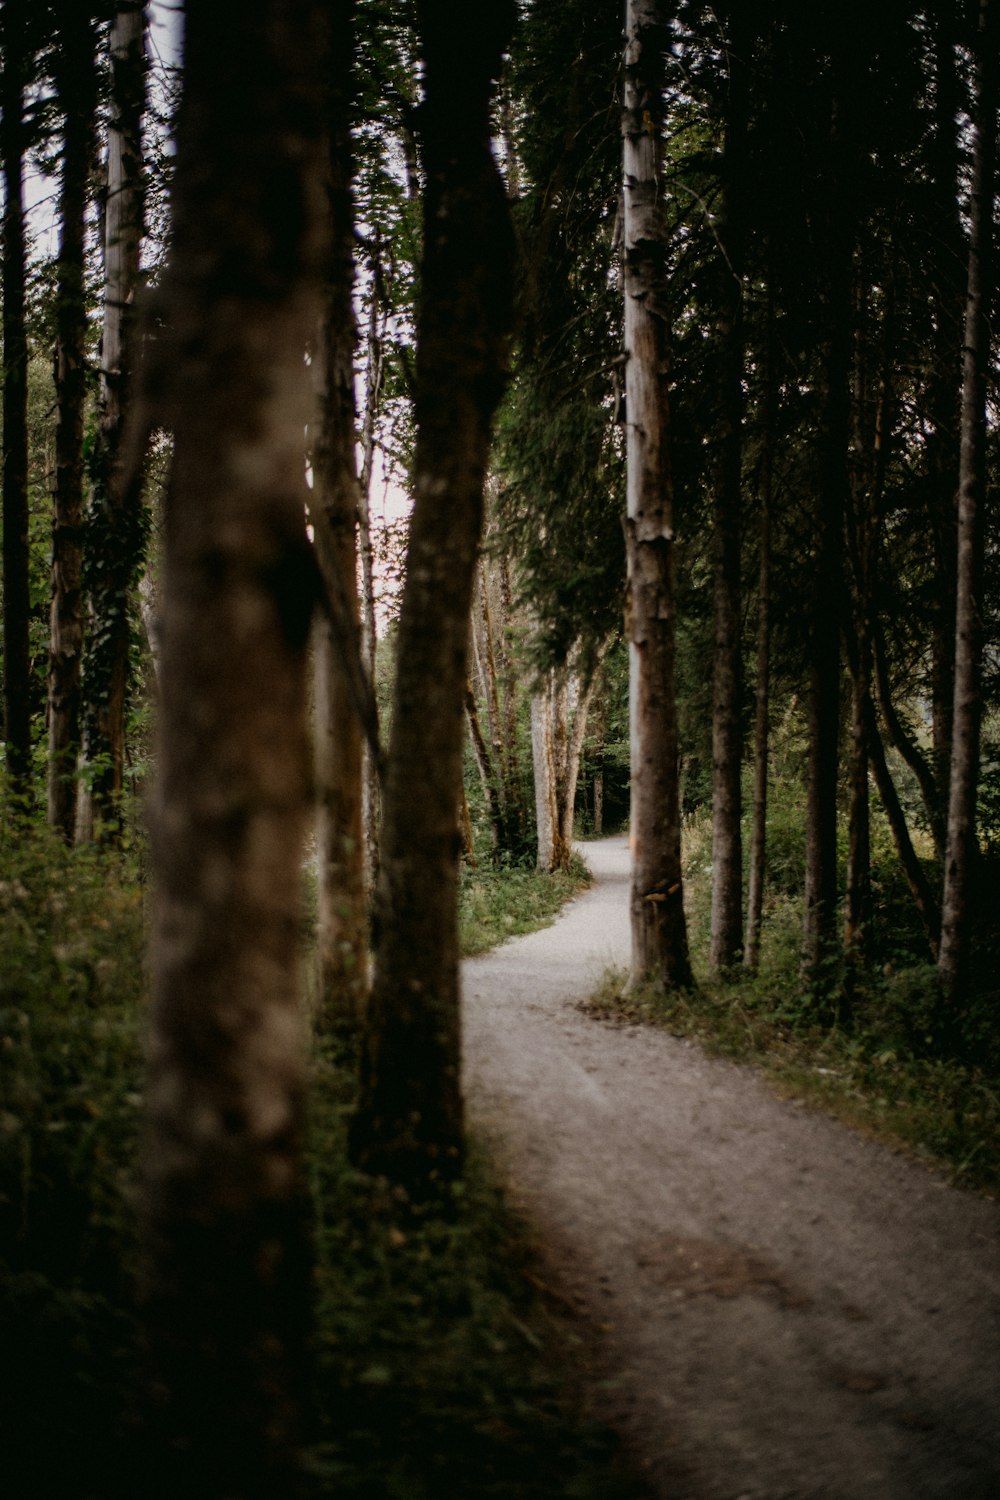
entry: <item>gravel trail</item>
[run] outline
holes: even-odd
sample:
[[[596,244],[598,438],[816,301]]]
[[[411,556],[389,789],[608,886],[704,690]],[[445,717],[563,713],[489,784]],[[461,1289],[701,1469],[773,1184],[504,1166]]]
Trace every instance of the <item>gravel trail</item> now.
[[[706,1057],[694,1044],[648,1028],[612,1026],[585,1017],[577,1007],[609,965],[628,963],[628,849],[618,838],[585,846],[597,884],[569,905],[553,927],[511,942],[463,966],[466,1079],[471,1117],[497,1140],[517,1200],[540,1229],[553,1280],[599,1332],[598,1406],[622,1432],[657,1495],[685,1500],[1000,1500],[1000,1204],[950,1188],[930,1171],[818,1114],[775,1098],[754,1071]]]

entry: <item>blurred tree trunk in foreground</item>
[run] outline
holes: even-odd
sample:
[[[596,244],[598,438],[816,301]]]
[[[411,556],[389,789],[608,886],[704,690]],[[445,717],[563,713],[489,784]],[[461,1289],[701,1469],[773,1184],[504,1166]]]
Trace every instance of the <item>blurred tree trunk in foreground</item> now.
[[[148,1493],[234,1500],[295,1495],[311,1283],[300,1159],[304,1073],[298,966],[302,840],[309,783],[306,719],[306,648],[317,583],[305,529],[304,435],[312,404],[304,351],[319,322],[326,247],[324,11],[322,4],[190,0],[186,10],[185,91],[178,131],[174,250],[164,297],[170,343],[148,389],[176,443],[166,518],[158,797],[153,819],[158,880],[142,1177],[143,1309],[151,1368]]]

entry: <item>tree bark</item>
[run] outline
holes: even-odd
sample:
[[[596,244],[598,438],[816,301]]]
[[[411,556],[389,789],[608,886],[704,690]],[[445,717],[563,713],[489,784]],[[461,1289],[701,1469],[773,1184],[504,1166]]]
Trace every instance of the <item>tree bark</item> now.
[[[960,458],[959,412],[964,296],[964,239],[960,217],[958,120],[960,105],[955,53],[957,9],[944,4],[931,12],[935,66],[934,118],[931,165],[931,183],[934,220],[930,249],[934,259],[930,289],[934,331],[927,408],[931,426],[925,449],[931,482],[930,517],[935,550],[936,580],[932,642],[932,706],[933,774],[924,790],[939,856],[943,865],[954,690],[956,580],[957,576],[957,510],[955,484]]]
[[[770,723],[771,628],[771,522],[772,518],[775,428],[777,396],[774,368],[774,318],[773,295],[769,284],[768,295],[764,373],[762,450],[759,494],[760,514],[759,524],[758,613],[756,650],[754,749],[753,786],[744,963],[751,972],[756,972],[759,964],[766,862]]]
[[[475,696],[471,682],[467,680],[465,700],[468,726],[490,824],[491,838],[494,857],[498,857],[507,844],[507,831],[500,800],[497,772],[481,728]]]
[[[683,900],[675,663],[674,533],[668,423],[668,317],[665,287],[666,229],[662,212],[662,167],[663,57],[669,42],[661,7],[653,0],[629,0],[626,12],[624,139],[624,253],[627,428],[627,519],[628,599],[626,624],[630,650],[631,802],[632,877],[630,898],[633,982],[650,980],[659,985],[687,987],[692,983]]]
[[[316,952],[317,1024],[321,1031],[335,1035],[347,1055],[357,1051],[367,994],[369,930],[363,831],[363,735],[344,661],[345,651],[364,653],[357,581],[358,563],[357,529],[360,494],[355,453],[354,359],[357,336],[352,302],[354,233],[349,105],[351,30],[345,6],[333,8],[332,60],[336,69],[331,85],[329,190],[331,233],[330,275],[317,359],[321,396],[310,511],[316,524],[317,557],[330,591],[344,601],[352,638],[339,644],[332,638],[333,624],[328,618],[317,622],[315,719],[316,737],[318,908]]]
[[[922,923],[932,959],[936,960],[939,948],[940,918],[935,898],[911,839],[904,811],[889,770],[873,707],[870,700],[865,708],[867,719],[867,746],[871,765],[880,797],[887,816],[898,856]]]
[[[152,825],[158,878],[142,1175],[143,1312],[153,1380],[149,1409],[147,1493],[210,1500],[264,1500],[298,1493],[297,1446],[308,1373],[309,1267],[300,1156],[305,1073],[298,973],[302,845],[309,779],[306,721],[306,645],[319,583],[305,531],[304,433],[313,408],[304,348],[318,326],[325,269],[325,6],[262,0],[187,0],[184,80],[174,196],[174,248],[164,295],[170,331],[155,414],[174,434],[174,460],[166,511],[158,790]]]
[[[996,0],[980,0],[977,60],[978,78],[961,411],[961,444],[958,501],[958,558],[953,722],[941,939],[937,970],[947,999],[955,1006],[964,998],[969,979],[972,877],[976,853],[976,814],[982,704],[984,509],[986,494],[986,399],[990,352],[989,317],[993,293],[992,260],[997,113]]]
[[[94,30],[87,14],[73,3],[61,9],[56,68],[57,97],[63,117],[62,173],[59,203],[60,241],[56,270],[56,336],[55,359],[56,415],[51,576],[50,641],[48,671],[48,823],[73,843],[76,802],[75,776],[80,743],[80,699],[85,620],[82,586],[82,536],[84,496],[84,418],[87,389],[86,351],[87,317],[85,290],[85,216],[95,141],[97,90]]]
[[[92,616],[84,664],[83,740],[91,793],[83,799],[81,834],[88,834],[95,815],[111,833],[119,826],[125,767],[125,721],[130,649],[129,608],[145,553],[146,519],[142,502],[142,464],[129,463],[127,478],[122,463],[126,419],[133,401],[135,354],[135,304],[139,286],[144,207],[142,123],[145,100],[145,22],[142,4],[121,4],[113,22],[110,40],[112,75],[112,115],[108,134],[105,278],[98,427],[91,470],[92,486],[85,540],[85,575]]]
[[[425,178],[423,255],[417,339],[415,495],[399,629],[396,683],[384,801],[382,851],[376,906],[375,973],[362,1063],[361,1092],[351,1134],[352,1156],[365,1169],[386,1174],[418,1195],[461,1170],[465,1142],[460,1078],[457,898],[464,700],[470,610],[483,511],[483,491],[493,413],[500,397],[511,321],[511,233],[503,186],[490,151],[492,82],[497,76],[513,7],[500,0],[479,7],[473,27],[458,0],[424,0],[417,7],[426,75],[421,134]]]
[[[0,15],[3,58],[0,80],[0,148],[4,182],[2,298],[3,368],[3,549],[4,707],[6,771],[11,792],[24,801],[31,796],[31,678],[29,648],[28,452],[27,425],[27,340],[25,314],[26,261],[22,174],[25,150],[24,97],[27,67],[26,16],[23,0],[7,0]]]
[[[371,523],[371,490],[373,479],[376,431],[384,384],[384,347],[388,309],[385,301],[381,263],[381,243],[376,231],[373,241],[371,274],[372,278],[367,337],[364,411],[361,436],[362,457],[358,501],[358,543],[361,567],[361,639],[362,659],[369,682],[375,683],[377,648],[377,629],[374,572],[374,554]],[[366,888],[370,898],[377,880],[381,793],[378,764],[367,742],[364,749],[363,790],[363,821]]]
[[[934,774],[911,732],[903,722],[893,700],[886,655],[886,645],[880,620],[876,617],[872,621],[873,630],[874,673],[876,696],[889,742],[913,773],[919,787],[939,858],[944,859],[944,830],[939,814],[939,799]]]
[[[854,218],[849,184],[853,159],[851,92],[856,64],[849,56],[842,38],[837,41],[828,123],[822,147],[825,169],[818,172],[824,195],[815,205],[814,224],[823,244],[820,271],[821,367],[817,378],[819,475],[814,524],[815,540],[810,572],[811,610],[809,648],[807,822],[803,964],[807,975],[818,991],[830,988],[825,965],[837,949],[836,909],[838,896],[837,833],[841,671],[840,636],[843,611],[843,529],[848,487],[849,389],[851,338],[851,268],[854,243]]]
[[[720,252],[725,262],[722,272],[722,297],[718,320],[720,391],[718,444],[719,455],[714,498],[713,705],[712,733],[713,765],[712,897],[709,963],[715,973],[728,968],[742,957],[742,682],[741,546],[744,334],[743,329],[744,217],[743,191],[747,173],[748,90],[751,32],[743,5],[727,7],[729,81],[722,166],[722,206],[717,228]]]
[[[502,552],[498,559],[498,588],[500,623],[497,647],[497,657],[502,693],[503,740],[505,749],[504,766],[508,820],[512,835],[517,838],[519,849],[524,845],[526,819],[521,781],[518,723],[518,681],[510,646],[513,610],[509,559]]]
[[[853,648],[849,653],[852,683],[849,834],[844,938],[847,951],[865,960],[871,956],[874,909],[872,889],[869,777],[870,763],[870,724],[874,722],[872,694],[873,660],[873,623],[876,613],[878,548],[892,418],[892,361],[895,326],[895,269],[884,279],[880,351],[873,378],[869,331],[876,320],[867,289],[873,279],[861,257],[855,279],[854,358],[850,495],[847,534],[853,584],[853,620],[847,632]]]
[[[537,868],[548,871],[567,870],[571,862],[574,830],[576,791],[589,712],[604,651],[603,646],[586,679],[577,677],[566,667],[551,670],[532,700],[532,739],[538,839]]]
[[[555,868],[559,822],[556,798],[556,782],[552,722],[552,704],[548,680],[532,694],[530,710],[533,777],[535,794],[536,834],[536,868],[546,872]]]

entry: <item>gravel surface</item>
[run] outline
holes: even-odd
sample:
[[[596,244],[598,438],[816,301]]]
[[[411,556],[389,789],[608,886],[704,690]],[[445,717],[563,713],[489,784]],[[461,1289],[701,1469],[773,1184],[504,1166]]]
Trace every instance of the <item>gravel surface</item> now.
[[[776,1099],[754,1071],[705,1056],[697,1046],[654,1029],[611,1025],[588,1018],[577,1008],[608,966],[628,964],[628,849],[616,838],[584,847],[597,884],[570,904],[553,927],[514,941],[464,965],[466,1082],[471,1118],[496,1139],[518,1203],[539,1228],[552,1279],[596,1331],[596,1369],[588,1372],[596,1406],[621,1432],[656,1494],[685,1500],[1000,1500],[1000,1204],[950,1187],[923,1167],[807,1109]]]

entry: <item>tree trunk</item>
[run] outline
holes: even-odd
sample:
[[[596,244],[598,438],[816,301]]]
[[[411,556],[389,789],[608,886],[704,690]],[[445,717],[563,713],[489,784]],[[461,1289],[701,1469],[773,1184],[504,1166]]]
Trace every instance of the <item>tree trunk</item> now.
[[[633,982],[649,979],[661,986],[690,986],[691,975],[683,901],[677,709],[675,691],[675,607],[672,494],[668,444],[668,322],[665,281],[666,228],[662,212],[662,168],[663,59],[669,40],[661,8],[654,0],[628,0],[626,15],[624,138],[624,253],[627,426],[627,504],[626,537],[628,568],[627,631],[630,651],[631,801],[632,874],[630,895]]]
[[[871,700],[870,687],[870,643],[866,627],[862,625],[859,631],[859,663],[852,685],[849,830],[845,927],[845,948],[863,959],[870,955],[873,908],[871,876],[870,802],[869,795],[869,759],[867,733]]]
[[[142,464],[130,462],[127,482],[122,467],[124,435],[132,397],[135,356],[135,302],[139,283],[144,199],[142,119],[145,102],[145,24],[142,4],[122,4],[113,22],[110,41],[112,72],[112,115],[108,136],[105,277],[98,429],[91,468],[92,488],[85,540],[85,574],[92,615],[84,666],[83,740],[91,790],[82,818],[90,826],[95,814],[110,832],[119,824],[125,762],[125,717],[129,667],[129,606],[145,554],[146,520],[142,503]]]
[[[375,973],[362,1064],[361,1091],[351,1135],[353,1159],[365,1169],[384,1173],[420,1195],[461,1170],[465,1138],[460,1080],[457,893],[464,701],[470,610],[483,513],[483,491],[493,413],[501,392],[511,311],[511,233],[503,186],[490,152],[492,80],[498,75],[509,13],[503,0],[479,6],[474,27],[458,0],[418,2],[426,94],[421,113],[425,181],[423,254],[417,340],[415,495],[398,638],[397,674],[384,802],[382,852],[376,903]]]
[[[147,1416],[148,1493],[206,1500],[262,1500],[297,1494],[301,1395],[308,1387],[309,1265],[300,1156],[305,1075],[298,970],[301,864],[309,775],[306,723],[306,646],[318,581],[305,530],[304,433],[313,408],[304,351],[319,322],[326,261],[324,186],[325,7],[265,0],[187,0],[185,90],[178,130],[173,254],[164,296],[169,311],[170,345],[155,415],[174,433],[174,460],[166,512],[158,795],[153,817],[158,879],[142,1176],[143,1311],[154,1384]]]
[[[874,907],[872,891],[869,774],[869,727],[873,720],[873,621],[876,613],[878,548],[892,417],[892,365],[895,324],[895,272],[884,278],[882,323],[878,368],[873,380],[870,368],[871,328],[875,320],[868,290],[873,278],[860,256],[855,282],[854,363],[848,540],[853,586],[853,619],[846,632],[854,648],[849,652],[852,683],[849,835],[844,939],[847,952],[865,961],[871,956]]]
[[[939,858],[944,859],[943,825],[938,814],[939,801],[934,774],[912,734],[903,723],[894,703],[890,684],[884,634],[877,616],[873,621],[873,647],[876,696],[889,742],[913,773],[919,787]]]
[[[718,318],[720,393],[718,442],[719,454],[714,503],[713,700],[712,736],[713,760],[712,900],[709,963],[715,973],[728,968],[742,957],[742,680],[741,545],[744,333],[743,326],[744,222],[743,192],[746,176],[750,32],[744,8],[739,3],[727,9],[729,79],[722,170],[722,206],[717,228],[720,252],[724,259],[721,305]]]
[[[873,707],[870,700],[866,706],[867,724],[867,746],[871,765],[880,797],[887,816],[898,856],[922,923],[932,959],[937,960],[940,931],[940,917],[931,888],[912,843],[904,812],[889,770]]]
[[[518,726],[518,680],[510,648],[510,636],[513,612],[509,561],[504,553],[498,558],[500,621],[497,649],[497,657],[502,693],[503,734],[505,750],[504,761],[508,820],[512,836],[517,836],[519,851],[524,843],[526,818],[522,791]]]
[[[593,738],[591,761],[593,767],[592,790],[592,805],[593,831],[596,837],[602,837],[604,829],[604,769],[605,747],[605,699],[607,690],[605,686],[598,698],[598,708],[592,732]]]
[[[495,859],[507,846],[507,831],[499,794],[496,768],[481,729],[475,696],[471,682],[467,680],[465,698],[468,727],[479,774],[490,825],[492,847]]]
[[[548,871],[567,870],[571,862],[574,830],[576,791],[589,711],[604,653],[604,647],[585,681],[575,677],[568,667],[553,669],[546,676],[543,687],[532,698],[532,740],[536,795],[536,817],[538,828],[537,868]]]
[[[549,683],[547,677],[543,685],[536,689],[531,698],[531,738],[536,821],[536,868],[545,872],[555,868],[559,822],[556,791],[552,717],[552,703]]]
[[[958,558],[953,726],[941,938],[938,971],[947,999],[957,1005],[968,987],[971,940],[971,884],[976,854],[976,813],[982,703],[984,516],[986,493],[986,399],[990,352],[989,319],[993,291],[992,246],[997,113],[996,0],[979,0],[978,80],[961,413],[961,444],[958,501]]]
[[[837,948],[837,807],[841,683],[840,638],[843,602],[843,529],[848,486],[849,390],[851,339],[851,276],[854,228],[849,182],[853,152],[850,112],[854,65],[840,41],[833,67],[833,91],[830,98],[828,132],[824,141],[825,171],[817,171],[824,197],[817,201],[814,221],[823,246],[820,280],[822,343],[817,381],[819,474],[814,523],[815,538],[809,587],[811,598],[808,716],[807,826],[803,962],[808,979],[821,991],[830,988],[825,966]]]
[[[331,87],[330,146],[330,212],[332,248],[326,307],[317,359],[321,396],[310,511],[316,524],[317,557],[330,592],[345,602],[352,638],[339,644],[332,639],[333,624],[328,619],[317,622],[315,718],[316,737],[318,904],[316,959],[318,1028],[336,1036],[347,1056],[358,1048],[368,983],[368,915],[363,832],[363,735],[344,661],[344,652],[363,652],[357,581],[359,487],[355,454],[354,360],[356,333],[352,299],[354,234],[349,106],[351,30],[345,6],[332,8],[332,58],[337,71]]]
[[[481,676],[491,743],[496,764],[502,769],[504,754],[501,725],[501,715],[491,613],[489,603],[486,570],[481,556],[477,573],[477,594]]]
[[[48,672],[48,823],[73,843],[76,800],[75,775],[80,743],[80,700],[84,629],[82,582],[82,534],[84,491],[84,417],[87,389],[86,356],[87,315],[85,289],[85,214],[94,148],[97,89],[94,30],[85,12],[72,3],[61,12],[56,68],[57,95],[64,123],[60,201],[60,243],[56,271],[56,316],[55,380],[56,394],[55,472],[51,575],[50,642]]]
[[[561,816],[563,843],[566,853],[566,868],[572,855],[574,831],[576,794],[580,765],[590,709],[598,679],[600,663],[604,654],[603,647],[597,661],[587,680],[578,682],[575,709],[566,749],[565,769],[561,787]]]
[[[936,576],[932,642],[932,714],[933,769],[930,817],[940,860],[944,862],[947,795],[952,736],[955,648],[955,594],[957,575],[957,512],[955,482],[960,460],[959,417],[964,296],[964,240],[960,216],[958,119],[960,106],[955,54],[957,9],[946,4],[931,11],[935,60],[934,120],[931,163],[931,183],[934,220],[931,248],[935,258],[930,287],[934,334],[927,406],[931,427],[926,443],[926,460],[931,482],[930,517],[935,548]]]
[[[777,393],[774,368],[774,350],[775,340],[773,295],[769,279],[768,291],[764,369],[763,426],[759,498],[760,508],[759,533],[758,612],[756,655],[753,796],[752,807],[744,964],[755,973],[759,965],[766,863],[770,720],[771,628],[771,526],[773,499],[775,424]]]
[[[3,365],[3,551],[4,707],[6,769],[10,791],[23,800],[31,796],[31,679],[29,649],[28,450],[27,435],[27,340],[25,318],[26,253],[22,182],[23,159],[26,147],[23,110],[27,65],[24,0],[7,0],[0,15],[4,61],[0,74],[0,149],[4,182],[2,298]]]
[[[374,576],[374,554],[371,525],[371,489],[373,480],[376,428],[384,384],[384,346],[388,309],[385,303],[381,264],[381,244],[376,231],[373,242],[372,283],[367,338],[364,415],[361,436],[362,457],[358,501],[358,546],[360,551],[362,660],[369,681],[374,685],[377,653],[377,631]],[[381,794],[378,764],[367,742],[364,747],[363,792],[363,827],[366,889],[371,897],[377,879]]]

